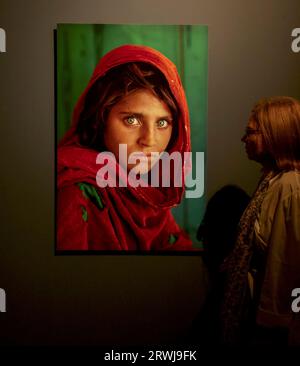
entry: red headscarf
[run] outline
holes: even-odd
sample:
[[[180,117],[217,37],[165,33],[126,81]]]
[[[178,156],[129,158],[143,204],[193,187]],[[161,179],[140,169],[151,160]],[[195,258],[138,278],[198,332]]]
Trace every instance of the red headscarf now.
[[[185,187],[134,187],[114,187],[98,188],[96,181],[96,176],[100,166],[96,162],[96,158],[99,152],[80,145],[76,129],[84,104],[87,93],[91,87],[113,67],[130,62],[142,62],[151,64],[161,71],[165,77],[179,108],[178,129],[178,136],[169,153],[176,151],[180,152],[184,162],[184,152],[190,152],[190,129],[188,109],[184,91],[175,66],[170,60],[156,50],[145,46],[125,45],[111,51],[102,57],[95,69],[86,89],[80,97],[75,107],[72,120],[72,126],[59,144],[58,156],[58,249],[130,250],[158,250],[162,249],[181,250],[192,250],[191,242],[186,235],[177,225],[170,212],[170,208],[180,203]],[[89,204],[76,184],[82,182],[90,184],[96,188],[104,204],[104,208],[100,210]],[[82,209],[88,217],[86,221],[82,220]],[[189,162],[185,162],[185,170]]]

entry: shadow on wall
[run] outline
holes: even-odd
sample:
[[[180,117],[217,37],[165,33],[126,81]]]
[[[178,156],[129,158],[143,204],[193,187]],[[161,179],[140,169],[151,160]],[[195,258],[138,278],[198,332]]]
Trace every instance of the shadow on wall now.
[[[198,229],[197,235],[197,239],[202,243],[204,250],[202,255],[204,264],[207,267],[209,279],[209,289],[205,304],[194,323],[191,332],[189,342],[210,345],[220,344],[221,340],[220,335],[220,306],[223,299],[225,279],[224,273],[220,271],[220,267],[225,259],[233,249],[235,243],[239,221],[250,200],[250,196],[245,191],[239,187],[234,185],[226,185],[214,194],[209,201],[202,221]]]
[[[235,243],[237,229],[239,221],[250,200],[250,196],[245,191],[239,187],[234,185],[226,185],[214,194],[209,201],[202,221],[198,229],[197,238],[203,245],[204,251],[203,256],[204,260],[210,271],[218,271],[223,261],[232,250]]]

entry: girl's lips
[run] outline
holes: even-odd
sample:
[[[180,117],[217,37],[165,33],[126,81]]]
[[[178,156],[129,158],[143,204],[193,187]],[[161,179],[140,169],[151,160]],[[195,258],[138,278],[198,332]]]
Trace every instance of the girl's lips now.
[[[144,153],[138,152],[140,153],[135,153],[132,155],[139,157],[137,156],[142,156],[145,157],[143,156],[150,157],[151,157],[151,153]]]

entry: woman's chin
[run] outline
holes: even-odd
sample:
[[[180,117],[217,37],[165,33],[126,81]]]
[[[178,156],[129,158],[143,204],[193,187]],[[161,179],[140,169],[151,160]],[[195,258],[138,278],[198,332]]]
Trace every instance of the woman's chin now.
[[[255,157],[253,153],[250,153],[252,152],[246,149],[247,158],[250,160],[255,160]]]

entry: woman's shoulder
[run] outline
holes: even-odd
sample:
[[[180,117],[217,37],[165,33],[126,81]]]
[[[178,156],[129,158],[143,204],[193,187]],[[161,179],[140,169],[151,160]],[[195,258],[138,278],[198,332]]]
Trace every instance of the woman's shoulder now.
[[[281,172],[277,174],[270,180],[268,189],[263,200],[262,207],[262,212],[266,212],[270,215],[274,215],[277,210],[281,207],[286,207],[290,206],[294,202],[298,202],[300,199],[300,173],[296,171],[290,171],[286,172]]]
[[[300,173],[299,171],[291,170],[292,171],[282,172],[276,175],[270,182],[269,191],[275,193],[280,194],[280,196],[284,198],[284,197],[288,196],[293,195],[300,192]]]
[[[278,181],[280,181],[280,182],[292,185],[296,185],[298,188],[300,184],[300,171],[295,170],[291,170],[289,171],[282,172],[277,175],[278,177]]]

